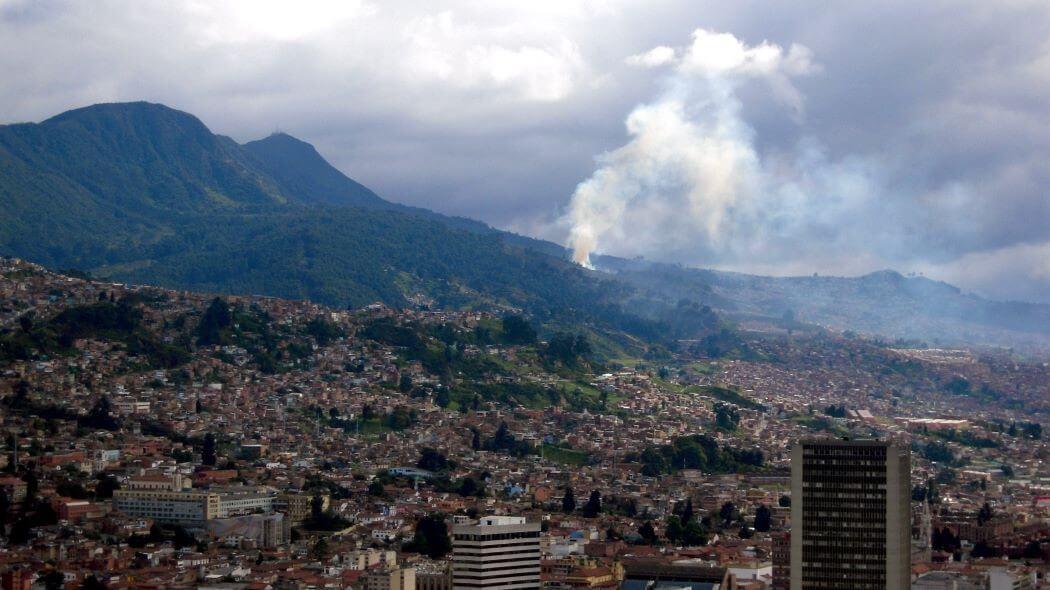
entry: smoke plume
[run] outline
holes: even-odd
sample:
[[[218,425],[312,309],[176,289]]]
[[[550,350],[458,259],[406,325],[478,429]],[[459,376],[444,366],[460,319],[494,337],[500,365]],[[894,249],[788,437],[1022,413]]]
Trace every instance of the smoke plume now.
[[[738,90],[746,81],[761,80],[788,117],[801,118],[804,100],[791,81],[818,71],[807,48],[795,44],[787,49],[765,42],[751,47],[729,34],[696,29],[690,46],[678,52],[664,46],[627,59],[627,64],[648,67],[672,66],[658,98],[635,108],[626,119],[629,143],[598,158],[598,169],[575,189],[565,220],[570,228],[569,242],[576,262],[589,267],[591,254],[602,249],[626,255],[642,254],[698,262],[741,258],[778,249],[801,231],[818,229],[821,215],[811,215],[813,199],[835,195],[822,204],[823,214],[835,217],[835,208],[850,207],[851,200],[868,198],[867,180],[850,163],[827,164],[817,146],[806,142],[788,156],[761,156],[755,146],[755,131],[744,121]]]

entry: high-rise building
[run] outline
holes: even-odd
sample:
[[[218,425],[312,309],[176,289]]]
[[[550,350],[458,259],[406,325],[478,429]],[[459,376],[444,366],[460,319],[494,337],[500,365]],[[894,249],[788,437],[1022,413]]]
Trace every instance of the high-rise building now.
[[[828,439],[801,441],[792,451],[791,590],[907,590],[910,586],[911,555],[910,498],[910,456],[907,449],[885,441]]]
[[[459,525],[453,526],[453,590],[520,590],[540,588],[540,525],[536,523],[527,523],[524,517],[493,516],[482,518],[478,524]]]

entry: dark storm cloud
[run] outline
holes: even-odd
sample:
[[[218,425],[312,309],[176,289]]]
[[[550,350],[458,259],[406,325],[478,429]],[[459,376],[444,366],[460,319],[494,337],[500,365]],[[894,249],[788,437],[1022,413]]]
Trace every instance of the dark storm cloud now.
[[[334,164],[389,198],[564,241],[569,235],[561,219],[577,186],[596,170],[595,157],[629,143],[623,120],[638,106],[659,100],[668,70],[630,67],[624,59],[659,46],[686,47],[695,28],[729,33],[749,46],[769,43],[807,47],[820,71],[790,79],[805,108],[795,117],[764,83],[743,83],[737,91],[742,121],[754,131],[749,144],[764,163],[796,157],[801,145],[818,146],[827,163],[848,163],[872,190],[839,217],[807,209],[806,231],[792,236],[780,226],[747,226],[765,238],[741,256],[716,248],[690,247],[688,234],[666,239],[669,227],[639,227],[639,237],[600,241],[602,251],[767,272],[864,272],[882,267],[920,270],[999,297],[1050,298],[1050,198],[1047,194],[1050,145],[1050,9],[1045,2],[711,3],[444,3],[418,8],[409,2],[118,2],[0,1],[0,121],[38,120],[66,109],[100,101],[149,99],[193,112],[214,130],[245,142],[280,128],[315,144]]]

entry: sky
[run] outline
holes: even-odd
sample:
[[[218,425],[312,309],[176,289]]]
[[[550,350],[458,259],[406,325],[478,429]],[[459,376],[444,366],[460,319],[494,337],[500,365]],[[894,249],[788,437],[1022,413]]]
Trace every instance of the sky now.
[[[1040,1],[815,2],[685,1],[491,1],[419,2],[350,0],[120,1],[0,0],[0,122],[38,121],[68,109],[98,102],[149,100],[194,113],[213,130],[243,142],[281,130],[314,144],[335,166],[388,199],[482,220],[494,226],[567,244],[584,265],[600,253],[767,274],[859,274],[886,268],[925,274],[993,298],[1050,302],[1050,27],[1050,3]]]

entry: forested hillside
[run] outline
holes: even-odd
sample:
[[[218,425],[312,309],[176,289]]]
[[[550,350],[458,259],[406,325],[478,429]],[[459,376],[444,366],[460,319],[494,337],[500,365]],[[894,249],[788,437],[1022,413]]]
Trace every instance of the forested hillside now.
[[[59,269],[77,268],[97,276],[170,287],[307,299],[335,306],[359,306],[378,301],[399,307],[408,304],[522,310],[545,323],[565,324],[582,322],[633,333],[648,339],[668,336],[677,307],[644,307],[625,314],[621,304],[631,298],[634,288],[571,264],[556,245],[504,233],[477,222],[388,202],[329,165],[310,145],[282,133],[243,145],[212,133],[195,117],[158,104],[133,103],[97,105],[65,113],[38,124],[0,126],[0,197],[6,205],[0,212],[0,254],[15,255]],[[718,325],[716,316],[700,304],[688,308],[689,324],[703,332]]]

